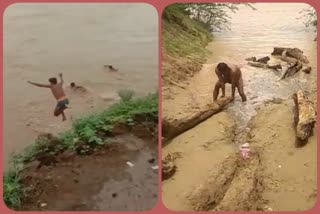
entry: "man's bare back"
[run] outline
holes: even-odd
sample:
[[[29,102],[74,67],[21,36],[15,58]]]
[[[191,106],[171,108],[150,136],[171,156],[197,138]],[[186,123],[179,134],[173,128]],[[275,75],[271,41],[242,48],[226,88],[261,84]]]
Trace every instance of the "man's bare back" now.
[[[27,82],[31,84],[39,87],[50,88],[53,95],[57,101],[57,104],[54,110],[54,116],[58,116],[61,114],[64,122],[65,119],[66,121],[66,115],[65,117],[64,111],[69,103],[69,101],[66,96],[63,88],[63,84],[64,82],[62,77],[62,73],[59,74],[60,80],[60,82],[58,83],[56,78],[50,78],[49,80],[50,84],[42,84],[36,83],[29,81]]]
[[[220,88],[222,89],[222,97],[226,96],[225,95],[225,83],[227,83],[231,84],[232,88],[232,101],[234,100],[235,94],[235,88],[237,88],[243,102],[247,100],[247,99],[244,93],[243,86],[242,74],[240,68],[237,66],[233,64],[229,63],[227,64],[222,62],[218,64],[215,70],[219,80],[216,83],[213,93],[213,97],[214,101],[218,99],[217,98],[219,94]]]

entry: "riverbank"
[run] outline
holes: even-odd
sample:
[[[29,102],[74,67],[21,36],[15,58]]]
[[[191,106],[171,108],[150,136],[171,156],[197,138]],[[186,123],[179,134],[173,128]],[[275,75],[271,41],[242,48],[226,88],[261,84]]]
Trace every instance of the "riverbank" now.
[[[262,21],[258,22],[254,11],[248,11],[233,19],[235,23],[233,31],[220,35],[216,35],[213,41],[206,47],[212,54],[208,55],[207,60],[200,70],[187,80],[183,87],[175,85],[163,89],[168,96],[163,98],[163,119],[167,122],[177,121],[199,112],[205,106],[212,103],[212,92],[214,84],[217,80],[214,70],[217,63],[223,61],[236,63],[242,70],[248,102],[242,103],[238,95],[233,103],[228,104],[223,110],[194,127],[172,139],[162,147],[162,160],[171,155],[175,168],[175,173],[171,177],[164,179],[162,186],[164,204],[168,209],[176,211],[258,211],[303,211],[311,209],[315,204],[317,196],[317,140],[316,127],[313,135],[303,148],[295,148],[295,134],[293,126],[293,113],[291,109],[295,106],[291,95],[301,88],[307,93],[315,109],[317,105],[317,84],[316,45],[313,41],[314,36],[306,32],[291,33],[292,37],[284,41],[280,39],[289,33],[279,29],[291,29],[289,23],[298,28],[294,17],[295,11],[288,10],[286,5],[275,8],[265,4],[265,9],[257,4],[260,18],[266,20],[272,12],[275,17],[263,26],[271,33],[265,37],[256,34]],[[282,42],[284,46],[301,48],[310,61],[312,71],[309,75],[301,72],[286,80],[278,81],[280,76],[272,71],[247,66],[246,58],[254,56],[265,56],[270,54],[274,45],[281,46]],[[239,150],[239,144],[249,143],[251,151],[250,159],[246,160],[242,159]],[[248,37],[248,41],[243,41],[243,37]],[[271,57],[272,63],[278,59]],[[283,197],[290,200],[283,201]],[[257,28],[253,33],[252,28]],[[230,94],[230,90],[225,93]]]
[[[174,4],[167,7],[163,13],[162,20],[162,73],[163,87],[166,88],[171,85],[183,87],[182,82],[188,79],[201,69],[202,65],[206,60],[206,56],[210,52],[205,48],[212,39],[212,36],[202,23],[196,21],[189,18],[186,12],[181,8],[180,4]]]
[[[14,156],[12,160],[13,166],[4,174],[4,199],[8,207],[19,210],[50,210],[54,211],[81,210],[144,210],[151,209],[157,201],[158,170],[151,167],[157,166],[157,136],[158,102],[157,93],[145,97],[129,100],[125,97],[120,101],[101,113],[93,114],[74,121],[72,129],[57,136],[47,133],[39,136],[34,144],[26,149],[23,153]]]

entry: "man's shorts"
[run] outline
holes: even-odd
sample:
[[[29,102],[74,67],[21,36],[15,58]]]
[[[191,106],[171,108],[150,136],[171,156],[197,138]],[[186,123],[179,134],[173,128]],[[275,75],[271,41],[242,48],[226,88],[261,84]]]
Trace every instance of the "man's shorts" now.
[[[69,100],[67,99],[63,99],[65,100],[58,101],[57,106],[56,104],[56,109],[63,109],[67,108],[68,103],[69,105]]]

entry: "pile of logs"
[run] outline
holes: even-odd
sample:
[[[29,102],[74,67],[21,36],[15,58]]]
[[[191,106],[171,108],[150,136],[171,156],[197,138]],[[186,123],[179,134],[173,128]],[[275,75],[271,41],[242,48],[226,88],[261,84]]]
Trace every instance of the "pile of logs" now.
[[[281,64],[269,65],[268,62],[271,58],[267,56],[259,59],[255,58],[257,57],[252,57],[245,59],[248,61],[248,65],[255,67],[258,67],[267,69],[271,69],[278,72],[280,71],[278,70],[282,71],[280,79],[282,79],[281,80],[285,78],[293,75],[299,71],[305,66],[305,67],[302,71],[308,74],[311,72],[311,67],[307,66],[306,66],[309,62],[309,61],[306,56],[303,55],[303,51],[297,48],[290,48],[274,47],[274,49],[271,55],[280,57],[281,60],[287,63],[286,69],[283,69]]]

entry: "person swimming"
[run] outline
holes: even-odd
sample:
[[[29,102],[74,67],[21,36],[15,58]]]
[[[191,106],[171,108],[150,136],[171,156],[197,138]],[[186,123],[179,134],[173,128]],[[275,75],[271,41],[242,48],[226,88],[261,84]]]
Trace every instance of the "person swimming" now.
[[[87,89],[85,87],[76,85],[75,82],[71,82],[70,84],[70,88],[74,90],[79,90],[83,92],[87,92]]]
[[[111,65],[104,65],[105,68],[109,68],[109,71],[113,72],[117,72],[119,70],[115,68]]]

